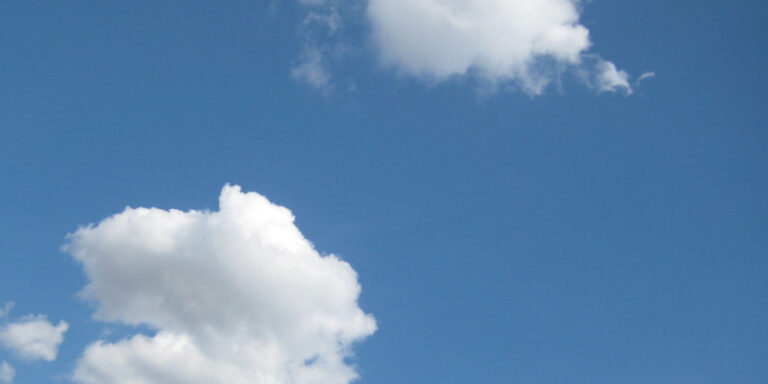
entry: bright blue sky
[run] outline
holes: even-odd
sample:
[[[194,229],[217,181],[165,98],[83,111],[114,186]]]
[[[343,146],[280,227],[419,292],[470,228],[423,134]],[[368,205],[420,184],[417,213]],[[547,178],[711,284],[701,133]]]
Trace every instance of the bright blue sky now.
[[[29,313],[45,313],[51,321],[66,320],[71,325],[56,362],[25,362],[0,349],[0,359],[14,364],[18,383],[65,382],[86,345],[99,338],[105,325],[91,319],[94,308],[75,295],[87,283],[79,264],[60,250],[66,234],[131,206],[215,210],[221,185],[234,182],[291,209],[303,234],[321,251],[337,253],[357,271],[363,289],[359,306],[376,317],[380,329],[358,347],[354,361],[363,383],[760,383],[768,382],[768,134],[765,3],[755,1],[668,1],[624,2],[597,0],[586,5],[581,17],[596,51],[635,77],[649,70],[657,74],[635,87],[633,94],[597,92],[571,76],[536,97],[514,89],[479,96],[475,86],[461,78],[431,84],[380,65],[362,23],[348,25],[348,44],[360,48],[333,67],[340,84],[331,93],[315,89],[290,75],[305,42],[300,24],[306,10],[294,2],[144,2],[137,4],[82,2],[5,2],[0,5],[0,300],[16,302],[10,320]],[[338,90],[353,82],[357,91]]]

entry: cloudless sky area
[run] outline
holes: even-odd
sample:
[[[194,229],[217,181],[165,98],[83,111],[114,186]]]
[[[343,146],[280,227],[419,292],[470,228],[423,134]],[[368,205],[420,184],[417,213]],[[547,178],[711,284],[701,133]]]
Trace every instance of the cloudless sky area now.
[[[634,86],[633,94],[597,92],[570,75],[538,96],[507,88],[486,94],[461,78],[431,84],[382,65],[367,44],[364,25],[350,25],[359,50],[339,64],[343,84],[326,93],[290,76],[302,47],[303,6],[294,1],[154,2],[0,2],[0,302],[15,301],[14,316],[43,312],[52,321],[65,320],[71,325],[55,362],[23,362],[0,348],[0,359],[14,362],[17,383],[65,382],[86,346],[119,326],[93,320],[94,306],[76,295],[87,282],[80,265],[60,249],[70,232],[123,210],[125,206],[217,210],[217,196],[225,183],[238,184],[292,210],[298,227],[320,252],[338,254],[357,271],[362,289],[359,306],[377,318],[378,331],[356,347],[353,362],[364,384],[553,383],[768,383],[768,71],[767,3],[759,1],[594,1],[585,4],[579,21],[589,29],[593,48],[635,77],[650,70],[657,75]]]

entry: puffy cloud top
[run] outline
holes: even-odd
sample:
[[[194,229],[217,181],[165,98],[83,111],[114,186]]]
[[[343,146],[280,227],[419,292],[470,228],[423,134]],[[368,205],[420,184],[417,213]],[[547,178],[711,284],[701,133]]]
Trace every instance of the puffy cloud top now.
[[[355,271],[345,262],[333,255],[321,256],[299,231],[289,210],[271,203],[262,195],[241,192],[240,187],[226,185],[221,192],[219,212],[130,208],[93,226],[82,228],[71,235],[65,249],[81,262],[89,281],[81,294],[98,305],[96,318],[131,325],[146,325],[158,331],[154,336],[137,335],[115,343],[102,341],[89,346],[78,364],[74,377],[78,383],[303,383],[312,384],[348,383],[358,376],[346,362],[352,344],[372,334],[376,328],[374,319],[357,306],[360,289]]]
[[[65,321],[60,321],[58,325],[54,326],[42,315],[28,316],[22,319],[18,322],[8,324],[0,328],[0,344],[13,351],[22,358],[30,360],[38,360],[52,361],[56,359],[59,345],[64,341],[64,334],[68,329],[69,325]]]

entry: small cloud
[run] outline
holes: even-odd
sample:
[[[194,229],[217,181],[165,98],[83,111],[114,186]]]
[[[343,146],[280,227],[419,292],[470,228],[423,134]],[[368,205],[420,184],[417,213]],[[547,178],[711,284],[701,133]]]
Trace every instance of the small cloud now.
[[[58,348],[64,339],[63,335],[68,330],[69,326],[66,322],[61,321],[55,326],[50,323],[44,315],[32,315],[23,318],[18,322],[8,324],[0,328],[0,343],[8,349],[14,351],[19,357],[29,360],[40,360],[51,361],[55,360],[58,352]]]
[[[615,92],[622,89],[628,94],[632,94],[632,89],[629,83],[629,76],[625,70],[617,70],[616,66],[611,62],[604,60],[599,60],[597,67],[597,86],[600,92]]]
[[[331,35],[341,29],[343,25],[342,19],[338,12],[335,8],[332,8],[326,12],[311,12],[304,18],[303,25],[306,29],[315,25],[322,27],[324,32]]]
[[[15,375],[15,371],[13,367],[6,361],[2,361],[0,364],[0,382],[5,383],[12,383],[14,379]]]
[[[656,76],[656,73],[651,71],[643,73],[641,76],[639,76],[635,82],[636,86],[637,85],[642,81]]]
[[[325,92],[330,91],[333,87],[333,78],[329,67],[332,62],[339,59],[344,54],[344,45],[337,38],[337,34],[343,27],[343,21],[337,9],[334,5],[327,4],[323,1],[302,1],[304,5],[311,6],[313,10],[307,13],[303,21],[299,32],[304,43],[304,47],[296,63],[291,70],[291,75],[294,79],[308,84]]]

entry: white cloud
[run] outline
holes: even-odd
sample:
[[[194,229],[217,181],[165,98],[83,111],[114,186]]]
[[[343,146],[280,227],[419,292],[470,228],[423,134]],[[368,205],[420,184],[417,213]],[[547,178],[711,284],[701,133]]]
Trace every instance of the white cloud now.
[[[12,383],[14,379],[15,375],[15,371],[13,367],[6,361],[2,361],[0,365],[0,382],[7,383]]]
[[[618,70],[614,64],[608,61],[600,60],[597,66],[597,86],[600,91],[609,92],[615,92],[620,89],[624,90],[631,95],[632,90],[629,84],[629,76],[624,70]]]
[[[357,300],[360,290],[355,270],[335,256],[319,254],[299,231],[289,210],[271,203],[262,195],[241,192],[238,186],[225,186],[221,192],[219,212],[130,208],[93,226],[82,228],[71,235],[65,249],[81,262],[90,281],[81,294],[98,305],[96,318],[131,325],[146,325],[158,332],[152,336],[138,335],[116,342],[100,341],[89,346],[78,363],[73,378],[81,384],[176,383],[346,384],[358,376],[347,362],[353,344],[372,334],[376,330],[375,320],[358,307]]]
[[[0,318],[7,316],[15,305],[15,303],[11,301],[5,303],[4,304],[0,309]]]
[[[395,68],[401,73],[436,82],[458,77],[469,76],[491,86],[513,84],[532,94],[540,94],[550,82],[557,81],[566,68],[591,71],[590,77],[599,77],[602,81],[597,89],[612,91],[622,88],[630,92],[626,72],[618,70],[609,62],[614,71],[583,64],[584,55],[595,56],[589,52],[591,44],[588,29],[579,23],[581,0],[367,0],[365,16],[371,27],[371,41],[385,66]],[[340,7],[339,0],[302,0],[315,14],[318,9]]]
[[[22,358],[30,360],[39,360],[51,361],[55,360],[57,355],[59,345],[64,341],[64,333],[68,330],[69,326],[66,322],[60,321],[58,325],[54,326],[42,315],[23,317],[19,322],[11,323],[3,326],[0,330],[0,344],[13,351]]]

